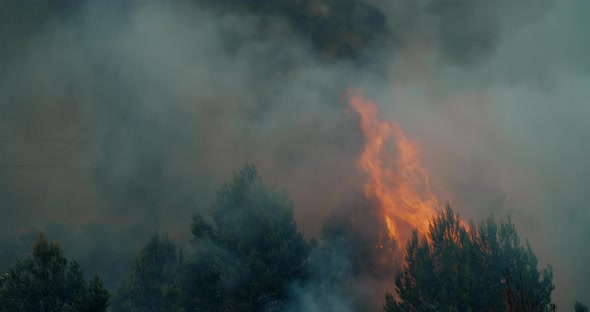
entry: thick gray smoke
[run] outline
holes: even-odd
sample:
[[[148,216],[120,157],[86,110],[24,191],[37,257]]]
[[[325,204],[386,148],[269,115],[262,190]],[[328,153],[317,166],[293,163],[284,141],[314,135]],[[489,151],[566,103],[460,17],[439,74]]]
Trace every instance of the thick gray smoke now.
[[[522,20],[518,28],[513,27],[514,17],[524,14],[514,8],[503,10],[496,20],[496,44],[486,57],[476,64],[457,66],[447,62],[439,49],[413,51],[393,61],[393,70],[402,69],[389,88],[381,89],[375,97],[390,117],[399,120],[410,136],[420,141],[426,165],[431,171],[434,186],[466,217],[478,220],[491,213],[512,214],[522,235],[530,240],[542,263],[553,263],[556,273],[554,299],[559,307],[569,307],[575,298],[588,301],[587,269],[590,254],[583,251],[583,238],[588,236],[590,208],[584,199],[584,186],[588,184],[590,167],[585,160],[590,152],[590,129],[587,125],[590,69],[587,59],[581,56],[590,50],[584,31],[589,27],[585,14],[588,4],[583,1],[564,1],[548,7],[526,23]]]
[[[200,9],[188,13],[179,8],[153,4],[132,9],[128,18],[120,18],[111,9],[92,6],[84,11],[83,18],[65,23],[49,24],[3,72],[3,161],[3,175],[11,201],[10,218],[4,218],[5,225],[30,224],[32,214],[41,222],[54,221],[76,223],[99,220],[127,223],[139,221],[154,224],[166,224],[185,219],[202,205],[208,205],[215,190],[236,167],[249,160],[260,165],[262,171],[287,188],[311,181],[310,193],[331,181],[345,181],[348,173],[341,169],[350,165],[358,148],[354,142],[355,124],[348,124],[339,97],[347,77],[352,75],[346,67],[320,64],[310,56],[308,47],[279,19],[240,14],[218,14]],[[338,185],[326,194],[304,196],[303,200],[322,201],[335,196]],[[18,190],[33,192],[24,198],[15,198]],[[56,169],[49,172],[32,169]]]
[[[356,126],[344,112],[340,97],[353,73],[352,66],[322,63],[310,45],[281,18],[236,12],[224,12],[199,7],[153,3],[124,8],[94,4],[80,7],[74,18],[64,19],[53,17],[43,22],[43,28],[30,30],[26,38],[15,38],[11,44],[19,47],[18,53],[7,52],[0,83],[3,100],[0,108],[2,141],[1,148],[1,172],[3,216],[0,220],[4,235],[12,235],[56,223],[71,226],[76,233],[86,230],[80,226],[89,223],[103,224],[106,232],[127,233],[127,228],[138,228],[147,238],[151,229],[167,230],[178,239],[188,239],[190,216],[209,207],[217,188],[244,162],[254,162],[267,179],[288,189],[298,206],[297,217],[308,221],[300,225],[311,235],[318,232],[325,218],[347,190],[358,188],[354,163],[362,142]],[[136,250],[143,240],[133,241],[126,250]],[[27,14],[28,10],[18,6],[12,10]]]
[[[88,245],[71,254],[89,255],[108,239],[123,263],[155,229],[165,230],[178,239],[188,239],[190,215],[207,208],[218,187],[244,162],[255,163],[264,177],[286,189],[294,200],[299,227],[310,236],[317,236],[326,217],[352,193],[362,190],[362,176],[355,164],[364,142],[353,117],[347,116],[341,96],[348,86],[360,88],[380,105],[385,118],[396,120],[421,147],[425,166],[431,173],[433,188],[467,218],[481,219],[492,213],[513,214],[522,237],[529,238],[542,264],[553,263],[556,275],[555,300],[559,306],[569,306],[575,300],[590,301],[586,265],[590,260],[583,244],[590,220],[590,210],[584,199],[589,179],[590,128],[587,124],[590,83],[589,42],[583,34],[588,27],[586,0],[568,0],[553,4],[542,1],[309,1],[290,3],[286,11],[258,0],[265,9],[228,2],[211,8],[209,1],[181,2],[132,2],[122,5],[95,2],[84,4],[57,1],[58,5],[21,5],[8,1],[3,4],[0,80],[0,235],[6,238],[53,224],[55,234],[63,230],[64,249],[73,230],[93,238]]]

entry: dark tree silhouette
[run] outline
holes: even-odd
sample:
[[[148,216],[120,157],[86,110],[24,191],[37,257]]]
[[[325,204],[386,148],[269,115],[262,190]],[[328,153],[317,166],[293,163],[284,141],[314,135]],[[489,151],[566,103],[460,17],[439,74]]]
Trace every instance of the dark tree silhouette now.
[[[356,202],[349,208],[334,211],[324,224],[320,237],[321,245],[328,252],[338,250],[341,256],[345,256],[350,262],[353,275],[367,275],[375,277],[383,277],[392,276],[398,268],[399,261],[397,240],[390,236],[385,219],[378,214],[372,202],[365,200]]]
[[[8,272],[4,274],[0,289],[0,306],[3,311],[82,311],[94,312],[107,311],[109,297],[109,293],[103,286],[101,279],[96,275],[87,283],[84,278],[78,263],[74,261],[70,262],[64,257],[59,245],[55,242],[48,242],[41,233],[33,245],[31,254],[22,261],[17,260],[15,264]]]
[[[577,312],[588,312],[589,310],[588,306],[587,306],[581,302],[577,301],[574,304],[574,311]]]
[[[539,272],[537,268],[537,259],[528,242],[522,247],[514,226],[509,219],[498,223],[491,218],[477,227],[473,224],[466,226],[448,205],[440,215],[434,218],[426,236],[420,237],[416,231],[406,246],[405,264],[395,279],[396,291],[400,301],[396,301],[390,293],[386,297],[385,311],[490,311],[549,311],[551,307],[550,297],[553,290],[551,265]]]
[[[325,222],[318,242],[312,253],[311,260],[311,265],[313,276],[308,285],[306,296],[319,306],[334,306],[334,297],[346,298],[346,305],[352,310],[378,310],[382,295],[386,290],[387,283],[380,281],[388,281],[394,278],[396,272],[399,268],[401,258],[396,239],[390,236],[386,221],[378,212],[374,203],[365,199],[364,194],[359,196],[359,200],[351,200],[347,205],[335,210]]]
[[[132,270],[129,276],[122,284],[114,296],[112,304],[112,312],[157,311],[166,312],[182,311],[181,303],[182,291],[178,283],[182,267],[182,254],[174,242],[165,235],[155,234],[143,248],[133,262]]]
[[[293,281],[305,279],[308,275],[308,262],[309,246],[301,233],[297,231],[293,215],[293,204],[286,193],[278,191],[263,183],[253,165],[246,165],[238,173],[234,174],[233,181],[221,188],[207,216],[197,215],[193,218],[192,229],[196,253],[191,261],[189,272],[190,280],[185,283],[190,298],[189,302],[195,305],[195,309],[222,311],[258,311],[282,304],[287,296],[286,287]]]

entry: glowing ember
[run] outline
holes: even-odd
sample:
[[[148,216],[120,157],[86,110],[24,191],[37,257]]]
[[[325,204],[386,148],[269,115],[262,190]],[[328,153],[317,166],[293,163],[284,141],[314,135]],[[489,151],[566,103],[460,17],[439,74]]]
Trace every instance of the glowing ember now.
[[[430,189],[428,174],[420,164],[418,148],[407,138],[401,128],[395,123],[379,120],[378,109],[376,105],[359,94],[350,94],[348,100],[350,105],[360,117],[360,127],[366,139],[366,146],[358,162],[361,168],[366,174],[365,197],[376,200],[385,219],[391,235],[406,240],[413,229],[418,229],[419,232],[424,233],[428,230],[429,223],[438,210],[438,200]]]

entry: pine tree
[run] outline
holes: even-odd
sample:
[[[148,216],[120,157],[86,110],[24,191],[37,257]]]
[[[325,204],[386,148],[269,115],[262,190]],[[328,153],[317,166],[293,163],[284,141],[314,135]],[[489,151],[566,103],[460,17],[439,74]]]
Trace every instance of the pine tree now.
[[[253,165],[245,165],[234,177],[231,183],[222,186],[207,216],[197,215],[193,218],[192,229],[196,253],[191,261],[189,279],[186,284],[191,294],[191,302],[196,302],[199,309],[205,310],[246,311],[257,311],[280,305],[286,298],[286,287],[293,281],[304,279],[308,275],[307,262],[309,247],[302,233],[298,232],[293,215],[293,204],[286,193],[278,191],[262,181]]]
[[[4,276],[0,291],[0,303],[1,311],[61,311],[98,312],[107,311],[109,295],[102,282],[96,274],[90,282],[85,281],[78,263],[74,261],[70,262],[65,258],[59,245],[55,242],[48,242],[41,233],[32,248],[32,253],[22,261],[18,260],[10,270]]]
[[[396,291],[400,299],[398,303],[391,294],[386,295],[385,311],[454,311],[502,311],[551,311],[551,293],[554,289],[551,265],[540,271],[537,268],[538,261],[529,243],[521,244],[515,228],[510,219],[497,223],[492,217],[476,227],[473,223],[466,227],[448,205],[441,213],[433,219],[428,232],[421,239],[416,231],[406,246],[405,264],[395,279]]]
[[[138,256],[134,259],[132,269],[130,275],[121,285],[114,296],[112,304],[112,311],[155,311],[181,311],[181,303],[182,291],[179,285],[179,276],[182,272],[183,257],[181,252],[174,242],[165,235],[155,234],[141,250]]]

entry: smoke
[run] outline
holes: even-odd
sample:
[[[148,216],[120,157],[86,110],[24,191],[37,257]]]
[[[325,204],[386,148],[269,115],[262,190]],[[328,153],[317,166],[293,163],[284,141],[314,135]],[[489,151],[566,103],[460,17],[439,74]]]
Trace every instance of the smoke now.
[[[395,274],[400,267],[403,255],[397,240],[389,236],[389,230],[376,202],[367,200],[361,192],[346,196],[347,203],[334,209],[323,226],[319,241],[313,249],[310,257],[311,279],[301,284],[291,285],[291,291],[292,299],[290,309],[294,311],[358,311],[362,310],[377,311],[382,308],[385,292],[394,292],[392,283]]]
[[[148,234],[143,228],[162,229],[181,240],[188,239],[190,216],[209,207],[216,190],[232,171],[246,162],[254,162],[267,179],[288,189],[298,206],[297,218],[310,220],[300,227],[310,235],[317,234],[325,218],[347,190],[357,188],[356,172],[348,170],[354,162],[361,143],[360,135],[344,113],[340,95],[352,73],[353,65],[329,64],[321,61],[313,47],[282,18],[204,8],[199,6],[150,2],[123,8],[109,4],[89,4],[77,7],[74,16],[48,18],[40,27],[18,39],[19,53],[6,55],[0,84],[3,100],[0,107],[2,143],[0,177],[3,193],[2,235],[11,236],[47,228],[49,224],[60,224],[67,229],[51,238],[65,242],[87,223],[101,224],[110,235],[100,235],[91,241],[108,240],[135,251],[143,239],[130,242],[115,238],[121,233]],[[77,244],[64,243],[64,249],[79,248]]]
[[[575,300],[590,301],[583,291],[590,288],[590,281],[582,279],[590,256],[582,246],[590,216],[583,192],[588,180],[589,129],[586,125],[590,65],[586,57],[590,47],[584,37],[588,4],[582,0],[549,1],[311,1],[265,2],[245,6],[228,1],[215,6],[208,2],[131,2],[124,4],[58,1],[51,5],[2,3],[4,15],[20,17],[2,19],[0,77],[0,193],[2,212],[0,236],[9,237],[59,224],[63,230],[51,238],[64,241],[89,223],[104,230],[90,233],[85,249],[75,242],[63,243],[66,253],[70,245],[77,255],[91,254],[99,242],[120,245],[111,251],[121,263],[155,229],[163,229],[179,240],[188,239],[190,215],[207,208],[219,186],[244,162],[254,162],[264,177],[286,189],[294,200],[298,225],[309,236],[317,236],[332,210],[345,204],[346,195],[362,190],[363,179],[355,165],[363,146],[362,134],[339,98],[349,85],[363,90],[421,146],[425,166],[431,173],[433,189],[466,217],[478,220],[490,214],[513,214],[522,237],[529,238],[541,262],[555,265],[557,287],[554,297],[559,306],[569,306]],[[144,238],[122,240],[123,236]]]
[[[541,262],[554,264],[556,288],[553,298],[558,306],[567,307],[577,298],[588,301],[584,290],[590,286],[579,277],[585,273],[589,254],[582,251],[581,237],[588,234],[587,228],[589,207],[585,204],[583,187],[588,183],[588,166],[584,160],[588,154],[590,133],[586,125],[589,72],[588,61],[579,56],[590,48],[582,36],[587,24],[581,13],[588,4],[582,1],[566,1],[548,6],[532,19],[519,21],[517,28],[514,19],[523,13],[515,8],[497,10],[505,13],[497,15],[494,46],[478,56],[478,62],[453,63],[439,46],[421,50],[408,45],[408,53],[400,53],[393,63],[394,80],[390,88],[375,91],[374,97],[391,118],[395,118],[419,144],[434,186],[464,217],[479,220],[491,213],[498,215],[512,214],[522,237],[529,239]]]
[[[298,186],[303,178],[325,184],[325,177],[308,178],[319,170],[333,181],[345,173],[339,167],[353,158],[349,141],[355,125],[346,125],[339,97],[340,85],[349,69],[319,64],[310,56],[309,47],[281,20],[270,17],[197,10],[186,12],[183,8],[161,4],[149,4],[135,7],[126,18],[118,17],[111,6],[82,8],[82,18],[49,25],[3,74],[3,96],[7,104],[2,106],[5,163],[16,165],[2,170],[12,189],[40,188],[39,195],[21,199],[16,205],[23,207],[53,206],[45,212],[30,207],[40,220],[80,223],[98,219],[122,223],[145,222],[157,225],[184,219],[202,205],[208,205],[214,192],[230,171],[247,161],[258,162],[270,178],[291,176]],[[9,209],[16,216],[2,219],[13,225],[30,219],[32,211]],[[30,172],[22,164],[41,169],[56,169],[48,173]],[[67,207],[57,207],[65,195],[69,196]],[[72,213],[81,219],[74,221]]]

